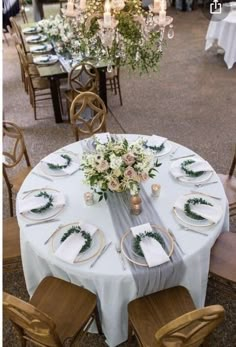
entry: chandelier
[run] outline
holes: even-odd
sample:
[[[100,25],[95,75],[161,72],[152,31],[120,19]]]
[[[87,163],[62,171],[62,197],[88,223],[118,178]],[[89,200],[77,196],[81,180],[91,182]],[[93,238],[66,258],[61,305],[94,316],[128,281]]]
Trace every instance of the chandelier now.
[[[99,0],[68,0],[66,7],[62,9],[62,15],[49,20],[43,20],[39,24],[43,30],[57,42],[57,48],[63,50],[70,52],[72,56],[77,56],[79,61],[86,57],[91,57],[108,62],[107,68],[110,73],[113,65],[128,65],[134,70],[139,70],[143,72],[147,72],[151,70],[157,70],[159,61],[162,54],[164,37],[166,28],[168,28],[167,37],[170,39],[174,37],[173,23],[173,18],[166,15],[166,0],[154,0],[148,11],[143,10],[140,0]]]

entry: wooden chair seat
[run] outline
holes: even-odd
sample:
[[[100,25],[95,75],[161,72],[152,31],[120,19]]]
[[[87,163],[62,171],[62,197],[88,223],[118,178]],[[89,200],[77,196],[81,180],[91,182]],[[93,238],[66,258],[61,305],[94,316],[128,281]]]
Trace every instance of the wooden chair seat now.
[[[50,89],[50,85],[48,79],[44,79],[40,77],[38,78],[39,77],[34,77],[33,79],[32,77],[32,82],[33,88],[37,90],[41,90]]]
[[[191,297],[186,288],[180,286],[165,290],[139,298],[129,303],[128,308],[129,320],[133,328],[135,334],[141,346],[152,347],[156,346],[155,332],[169,322],[182,315],[195,309],[195,306]]]
[[[21,253],[20,250],[20,243],[19,228],[16,217],[12,217],[3,220],[3,267],[5,271],[5,266],[12,265],[18,263],[20,260]]]
[[[95,317],[100,334],[101,332],[100,323],[97,315],[96,302],[96,295],[81,287],[57,278],[49,276],[43,279],[35,291],[29,302],[29,304],[5,292],[3,298],[4,311],[8,317],[14,324],[18,328],[22,330],[21,337],[22,341],[26,339],[31,341],[37,345],[44,346],[49,346],[60,347],[65,345],[70,347],[74,341],[84,336],[84,328],[90,325]]]
[[[11,178],[12,190],[13,192],[17,193],[19,191],[22,184],[25,179],[30,172],[31,172],[32,168],[31,166],[22,168],[18,173],[17,175]]]
[[[211,251],[210,266],[210,274],[217,276],[232,282],[236,283],[236,233],[230,232],[222,233],[216,241]]]

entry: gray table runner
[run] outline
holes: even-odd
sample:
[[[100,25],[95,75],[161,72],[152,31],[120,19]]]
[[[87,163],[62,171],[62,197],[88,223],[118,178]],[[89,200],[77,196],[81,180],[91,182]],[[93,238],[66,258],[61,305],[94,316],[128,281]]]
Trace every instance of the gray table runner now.
[[[175,245],[174,251],[169,262],[151,268],[138,265],[130,262],[130,266],[137,288],[137,296],[139,297],[167,288],[172,287],[179,284],[185,269],[183,261],[179,251]],[[152,200],[142,188],[140,194],[142,201],[142,211],[140,215],[132,215],[130,211],[130,192],[114,193],[109,192],[107,200],[113,223],[117,236],[121,239],[125,232],[131,227],[146,223],[155,224],[163,226],[160,218],[153,205]],[[131,238],[124,246],[127,254],[130,258],[133,258],[132,253]],[[167,235],[162,234],[166,244],[168,244]]]

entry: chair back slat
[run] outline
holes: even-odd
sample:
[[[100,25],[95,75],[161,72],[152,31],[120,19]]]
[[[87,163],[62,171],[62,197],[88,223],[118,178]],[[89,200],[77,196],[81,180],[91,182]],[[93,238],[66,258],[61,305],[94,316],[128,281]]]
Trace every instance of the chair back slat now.
[[[7,293],[3,292],[3,308],[4,312],[9,319],[13,322],[16,327],[18,327],[17,331],[22,333],[21,338],[32,342],[39,346],[56,347],[61,347],[62,345],[57,334],[55,330],[56,328],[55,324],[51,318],[42,312],[32,305]]]
[[[100,131],[106,131],[106,118],[107,112],[106,107],[104,103],[100,97],[96,94],[91,92],[85,92],[80,94],[73,100],[70,111],[70,120],[74,131],[76,136],[76,140],[78,140],[80,135],[92,136],[94,134]]]
[[[229,177],[232,177],[234,173],[236,165],[236,143],[235,145],[235,149],[233,158],[232,163],[230,167],[229,173]]]
[[[155,335],[157,342],[157,347],[165,347],[169,346],[184,347],[197,347],[201,345],[206,337],[221,323],[224,318],[224,308],[220,305],[213,305],[204,308],[192,311],[181,316],[167,324],[157,331]]]

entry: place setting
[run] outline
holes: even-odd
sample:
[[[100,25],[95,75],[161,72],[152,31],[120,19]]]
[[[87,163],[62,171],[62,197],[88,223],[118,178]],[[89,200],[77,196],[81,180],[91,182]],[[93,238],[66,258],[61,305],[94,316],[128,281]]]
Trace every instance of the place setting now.
[[[30,52],[36,54],[48,53],[48,52],[52,51],[53,48],[51,44],[40,44],[42,45],[38,45],[30,46],[29,48]]]
[[[174,250],[174,239],[166,229],[160,226],[148,223],[146,223],[131,228],[125,232],[121,240],[121,251],[125,258],[134,264],[145,267],[155,267],[170,261]]]
[[[77,155],[71,152],[63,151],[58,151],[60,152],[55,152],[49,155],[45,158],[41,160],[39,164],[40,172],[47,176],[56,177],[62,177],[69,176],[77,172],[80,168]]]
[[[105,237],[103,232],[96,226],[92,224],[86,223],[82,221],[77,221],[66,224],[58,226],[44,243],[46,245],[50,240],[53,255],[64,262],[71,264],[74,264],[86,262],[96,257],[96,259],[103,253],[105,248],[109,244],[105,244]]]
[[[161,157],[166,155],[171,151],[172,147],[171,143],[169,142],[167,138],[158,136],[156,135],[152,135],[152,136],[147,138],[146,140],[144,137],[144,147],[151,150],[154,156]]]
[[[19,214],[27,220],[32,221],[25,226],[32,226],[38,224],[53,222],[58,221],[55,217],[65,208],[66,200],[64,194],[56,189],[46,187],[44,188],[38,188],[30,190],[24,194],[25,195],[18,200],[18,208]]]
[[[31,27],[27,27],[22,29],[23,34],[27,35],[32,34],[38,33],[42,31],[42,29],[40,27],[36,26],[29,26]]]
[[[37,35],[33,35],[26,37],[26,42],[29,43],[33,44],[35,43],[39,43],[43,42],[47,40],[47,36],[46,35],[38,34]]]
[[[175,217],[177,221],[186,231],[190,231],[197,232],[204,235],[209,235],[209,231],[220,221],[223,215],[223,211],[221,203],[218,198],[204,193],[199,193],[189,193],[179,197],[174,204],[173,208],[173,212]]]
[[[213,170],[209,163],[199,158],[195,158],[195,156],[193,156],[189,155],[188,157],[180,158],[176,160],[171,164],[170,171],[171,175],[179,182],[183,183],[187,183],[197,185],[197,184],[204,185],[210,184],[210,182],[208,182],[212,176],[213,174]]]
[[[47,55],[42,55],[35,57],[33,57],[33,62],[38,65],[50,65],[54,64],[58,61],[58,57],[55,55],[49,54]]]

